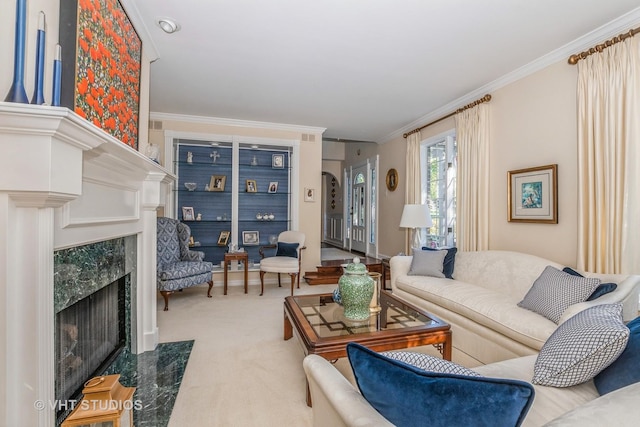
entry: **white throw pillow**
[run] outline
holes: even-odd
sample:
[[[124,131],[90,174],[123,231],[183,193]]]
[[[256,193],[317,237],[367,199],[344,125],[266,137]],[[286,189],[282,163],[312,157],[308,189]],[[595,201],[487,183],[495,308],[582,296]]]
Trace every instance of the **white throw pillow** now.
[[[630,332],[623,322],[622,317],[622,304],[606,304],[592,307],[580,312],[560,325],[549,338],[540,351],[535,363],[532,383],[545,386],[568,387],[588,381],[616,360],[624,350],[628,341]]]
[[[380,354],[392,359],[403,362],[420,369],[431,372],[453,374],[479,377],[481,375],[476,372],[453,362],[418,352],[404,351],[389,351],[380,353]]]
[[[446,250],[438,251],[418,250],[414,250],[411,266],[408,275],[430,276],[435,277],[444,278],[445,276],[443,272],[443,261],[447,254]]]
[[[566,309],[570,306],[574,304],[586,301],[600,283],[600,279],[574,276],[559,270],[551,266],[547,266],[541,274],[534,282],[522,301],[518,302],[518,306],[528,309],[544,316],[557,324]]]

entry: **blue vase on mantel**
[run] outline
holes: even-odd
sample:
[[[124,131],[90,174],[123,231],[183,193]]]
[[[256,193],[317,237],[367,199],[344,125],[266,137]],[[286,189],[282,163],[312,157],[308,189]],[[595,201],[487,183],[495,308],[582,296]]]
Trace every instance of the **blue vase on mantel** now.
[[[6,102],[29,103],[24,85],[25,46],[26,16],[26,0],[16,0],[16,18],[14,56],[14,73],[12,85],[5,99]]]
[[[344,271],[344,273],[339,280],[339,289],[340,297],[344,310],[344,315],[347,319],[359,321],[368,319],[370,315],[369,307],[375,290],[375,282],[369,275],[364,264],[361,263],[359,258],[355,257],[352,263],[348,264]]]

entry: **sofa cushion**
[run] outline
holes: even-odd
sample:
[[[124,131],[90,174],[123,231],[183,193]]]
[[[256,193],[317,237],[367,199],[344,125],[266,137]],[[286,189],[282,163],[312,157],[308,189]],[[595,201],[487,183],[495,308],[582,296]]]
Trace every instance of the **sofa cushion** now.
[[[617,284],[613,283],[601,283],[587,299],[587,301],[591,301],[596,299],[608,293],[613,292],[617,288]],[[562,271],[572,275],[580,277],[585,277],[569,267],[565,267]]]
[[[536,384],[559,387],[566,387],[582,383],[591,379],[614,361],[623,352],[629,337],[629,330],[622,321],[622,304],[605,304],[592,307],[580,312],[560,325],[541,349],[535,364],[532,382]]]
[[[392,423],[399,426],[424,425],[428,421],[428,425],[432,427],[452,425],[452,416],[458,425],[490,426],[510,426],[519,425],[524,419],[534,397],[534,391],[531,385],[523,381],[478,377],[474,377],[425,371],[388,358],[355,343],[348,343],[347,352],[357,385],[365,399],[380,413]]]
[[[517,306],[518,298],[508,294],[457,280],[452,280],[444,278],[427,278],[416,276],[403,276],[395,283],[400,294],[407,293],[426,301],[444,310],[448,310],[479,324],[535,349],[539,350],[557,327],[555,323],[544,317],[534,312]],[[447,320],[446,313],[440,313],[440,316]],[[439,312],[432,312],[438,317]]]
[[[532,286],[518,306],[528,309],[540,314],[557,323],[566,309],[571,305],[585,301],[593,292],[600,283],[600,280],[596,278],[585,278],[572,275],[559,270],[551,266],[547,266],[540,276],[535,280]]]
[[[440,251],[438,250],[446,251],[446,255],[443,262],[443,273],[446,278],[453,279],[453,273],[455,265],[455,258],[457,251],[457,247],[437,249],[426,247],[422,247],[422,250],[433,251]]]
[[[446,373],[470,376],[480,376],[479,374],[472,370],[452,362],[440,358],[417,352],[409,351],[390,351],[386,352],[381,352],[380,354],[394,360],[400,361],[420,369],[440,373]]]
[[[563,388],[534,385],[535,393],[534,403],[530,409],[523,425],[529,427],[537,427],[542,426],[572,409],[577,408],[599,397],[592,380],[570,387]],[[509,359],[472,368],[481,375],[487,377],[506,378],[526,381],[530,381],[534,372],[534,367],[537,355],[532,355]]]
[[[626,324],[630,331],[629,339],[625,349],[619,357],[609,366],[601,372],[593,379],[598,392],[602,395],[634,383],[640,382],[640,316]]]
[[[287,257],[298,258],[298,251],[299,243],[294,243],[278,242],[277,247],[276,256],[282,256]]]
[[[209,262],[201,262],[179,261],[163,266],[164,270],[158,272],[158,278],[161,280],[173,280],[192,276],[205,273],[211,273],[213,268],[213,264]]]
[[[445,277],[443,270],[444,260],[447,254],[447,251],[432,251],[414,250],[410,269],[407,275],[429,276],[443,278]]]

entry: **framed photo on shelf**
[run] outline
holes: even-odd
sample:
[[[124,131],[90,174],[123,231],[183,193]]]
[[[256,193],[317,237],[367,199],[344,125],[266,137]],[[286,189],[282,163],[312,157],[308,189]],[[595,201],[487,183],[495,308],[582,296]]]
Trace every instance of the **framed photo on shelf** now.
[[[195,220],[194,209],[193,207],[182,207],[182,213],[183,221],[193,221]]]
[[[281,169],[284,168],[284,154],[273,154],[272,157],[272,168],[277,168]]]
[[[544,166],[508,171],[508,222],[545,223],[558,224],[557,164]]]
[[[225,190],[226,176],[224,175],[212,175],[210,180],[209,187],[209,191],[217,191],[221,192]]]
[[[190,235],[188,244],[190,247],[195,246],[195,241],[193,236],[191,236]]]
[[[221,231],[218,238],[217,245],[222,246],[226,246],[228,243],[229,238],[230,234],[230,231]]]
[[[257,184],[255,180],[246,179],[246,192],[253,193],[257,192]]]
[[[268,193],[276,193],[278,188],[278,183],[277,181],[275,182],[270,182],[269,185],[268,189]]]
[[[258,245],[259,243],[259,232],[257,231],[243,231],[242,234],[243,239],[242,240],[243,245]]]

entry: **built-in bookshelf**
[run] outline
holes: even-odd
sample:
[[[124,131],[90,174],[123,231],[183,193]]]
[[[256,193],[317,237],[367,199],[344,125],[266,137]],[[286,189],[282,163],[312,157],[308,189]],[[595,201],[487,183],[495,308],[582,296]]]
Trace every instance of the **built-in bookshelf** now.
[[[190,226],[194,244],[192,248],[205,252],[205,259],[219,266],[227,250],[241,247],[248,252],[250,261],[259,262],[259,247],[270,243],[275,240],[280,232],[290,229],[291,221],[291,150],[286,148],[242,144],[229,142],[198,143],[178,142],[174,158],[174,170],[179,180],[174,191],[176,200],[176,217]]]

